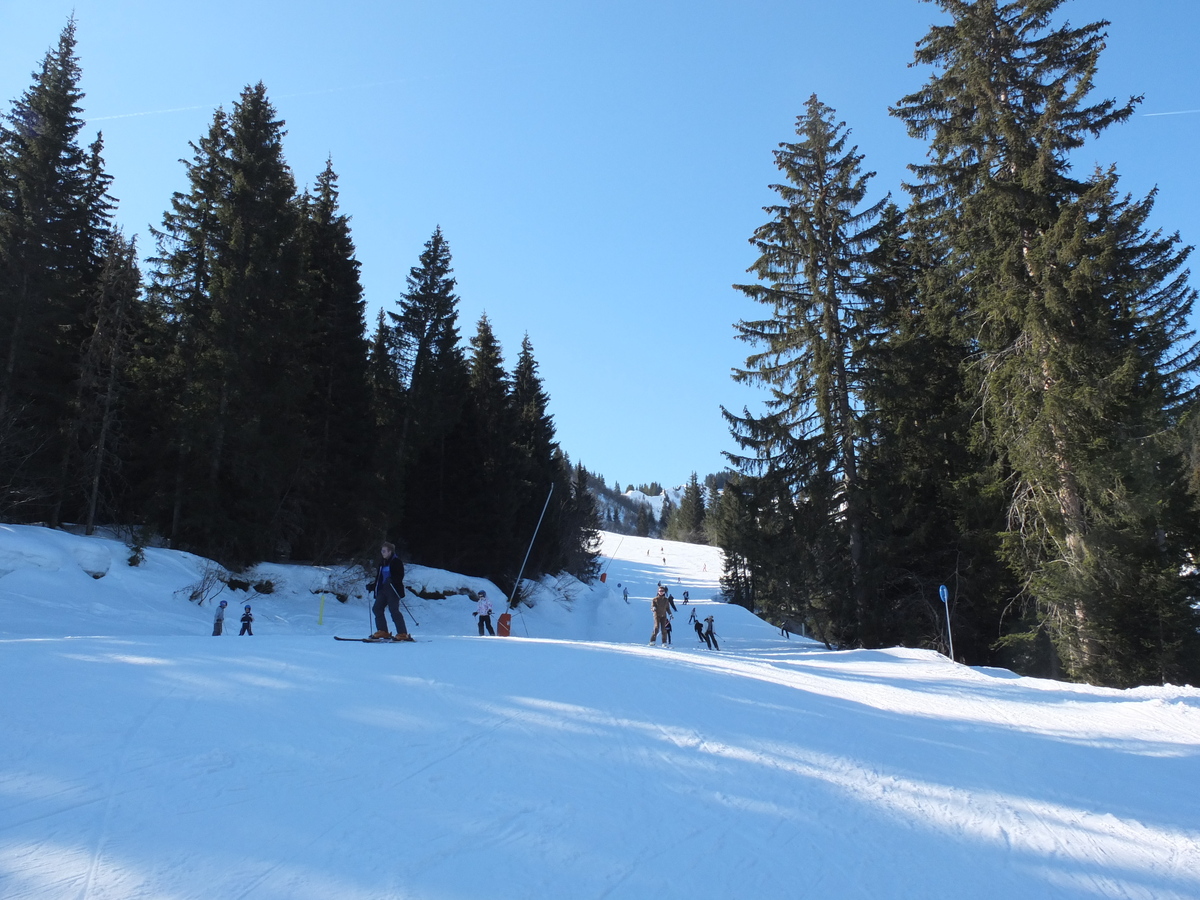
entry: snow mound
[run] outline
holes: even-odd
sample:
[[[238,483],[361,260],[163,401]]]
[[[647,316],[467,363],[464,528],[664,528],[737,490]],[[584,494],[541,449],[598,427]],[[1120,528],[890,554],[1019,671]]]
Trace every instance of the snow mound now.
[[[82,570],[94,579],[98,579],[107,575],[112,564],[112,555],[108,547],[103,544],[83,542],[78,542],[71,545],[69,549],[70,554]]]

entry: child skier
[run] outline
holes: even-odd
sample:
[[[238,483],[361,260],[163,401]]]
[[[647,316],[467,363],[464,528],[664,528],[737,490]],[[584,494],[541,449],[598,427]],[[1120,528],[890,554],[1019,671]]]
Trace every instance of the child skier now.
[[[483,636],[485,628],[490,635],[495,636],[491,621],[492,606],[487,596],[485,591],[478,591],[477,610],[473,615],[478,617],[478,630],[479,636]]]
[[[251,625],[253,621],[253,616],[251,612],[251,607],[248,603],[244,608],[244,612],[240,620],[242,625],[239,635],[248,635],[253,636]]]
[[[223,625],[225,612],[227,605],[227,601],[221,600],[215,614],[212,636],[221,636],[223,632]]]

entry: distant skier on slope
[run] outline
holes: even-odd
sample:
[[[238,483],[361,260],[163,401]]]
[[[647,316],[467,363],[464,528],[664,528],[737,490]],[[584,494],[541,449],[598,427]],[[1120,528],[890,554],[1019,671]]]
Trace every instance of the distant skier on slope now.
[[[252,628],[253,616],[251,611],[251,607],[248,603],[244,608],[244,613],[240,619],[242,626],[238,636],[246,635],[253,636]]]
[[[485,627],[489,635],[495,636],[491,620],[491,614],[493,610],[490,600],[487,598],[486,591],[479,591],[477,597],[477,608],[473,615],[477,617],[478,630],[479,636],[484,636]]]
[[[720,650],[717,640],[714,623],[714,617],[710,615],[704,619],[706,624],[704,635],[706,642],[710,642],[710,649]]]
[[[703,622],[697,617],[695,608],[692,608],[689,619],[689,623],[693,625],[699,641],[703,643],[711,650],[712,646],[709,640],[705,635]]]
[[[408,641],[412,640],[399,607],[400,600],[404,595],[403,577],[404,573],[403,563],[395,553],[395,545],[389,542],[384,542],[381,547],[381,558],[378,564],[374,581],[368,585],[368,589],[375,597],[372,609],[377,630],[369,638],[373,640],[385,640],[392,639],[392,635],[388,632],[384,613],[385,607],[390,614],[396,629],[395,640]]]

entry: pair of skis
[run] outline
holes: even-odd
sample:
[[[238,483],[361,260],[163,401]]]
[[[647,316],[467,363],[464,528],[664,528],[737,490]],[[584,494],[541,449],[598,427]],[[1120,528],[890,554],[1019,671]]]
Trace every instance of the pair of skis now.
[[[334,639],[338,641],[344,641],[370,643],[403,643],[416,642],[416,640],[410,637],[408,640],[397,640],[393,638],[357,638],[334,636]]]

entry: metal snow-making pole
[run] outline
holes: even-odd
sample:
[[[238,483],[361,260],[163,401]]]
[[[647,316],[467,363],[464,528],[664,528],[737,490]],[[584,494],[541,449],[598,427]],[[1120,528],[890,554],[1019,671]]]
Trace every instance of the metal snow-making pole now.
[[[951,660],[955,661],[952,635],[950,617],[948,606],[948,591],[946,585],[942,584],[939,588],[939,596],[945,608],[949,646],[950,651],[949,655]]]
[[[552,482],[540,516],[519,571],[514,587],[513,597],[515,601],[519,596],[521,578],[531,552],[533,544],[540,529],[546,511],[554,490],[554,483]],[[527,625],[522,614],[522,623],[528,635]]]

